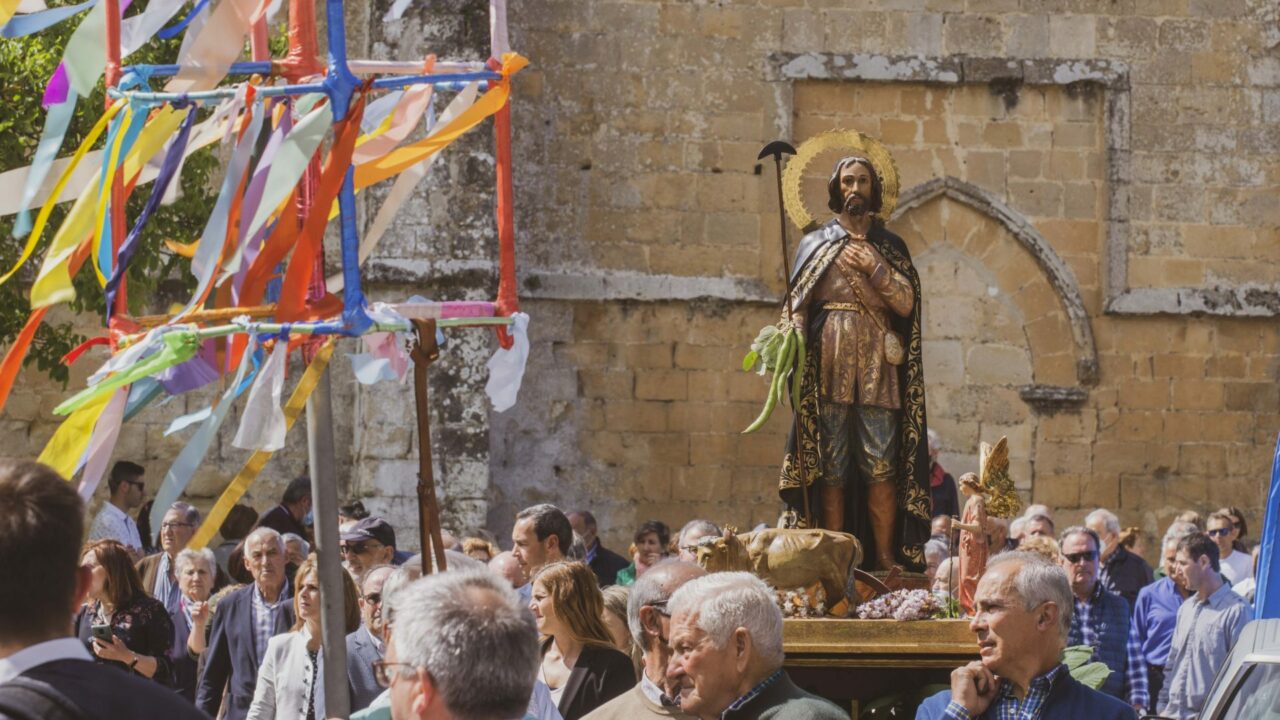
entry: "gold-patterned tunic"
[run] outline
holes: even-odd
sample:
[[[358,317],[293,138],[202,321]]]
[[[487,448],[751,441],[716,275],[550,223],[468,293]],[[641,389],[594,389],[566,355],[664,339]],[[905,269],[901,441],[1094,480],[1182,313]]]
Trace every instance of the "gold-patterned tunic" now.
[[[909,317],[916,299],[908,279],[898,272],[865,240],[851,239],[816,284],[805,302],[805,316],[823,307],[830,311],[821,331],[821,355],[819,365],[819,393],[822,400],[845,404],[900,409],[900,395],[897,369],[884,358],[884,328],[891,327],[888,311],[903,317]],[[876,269],[870,277],[855,267],[851,252],[855,244],[867,248],[876,259]],[[880,324],[867,315],[867,311],[878,314]]]

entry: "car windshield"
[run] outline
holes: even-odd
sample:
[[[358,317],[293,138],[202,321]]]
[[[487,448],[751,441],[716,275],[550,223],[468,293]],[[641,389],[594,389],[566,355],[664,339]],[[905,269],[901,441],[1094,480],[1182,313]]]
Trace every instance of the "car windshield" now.
[[[1280,720],[1280,663],[1258,663],[1251,668],[1235,690],[1224,712],[1218,717],[1224,720]]]

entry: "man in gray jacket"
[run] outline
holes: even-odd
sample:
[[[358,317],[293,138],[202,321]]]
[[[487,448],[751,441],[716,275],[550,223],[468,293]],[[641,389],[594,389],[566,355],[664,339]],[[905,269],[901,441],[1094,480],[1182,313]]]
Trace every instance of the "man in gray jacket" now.
[[[353,712],[368,707],[382,691],[376,680],[373,663],[382,660],[385,653],[384,635],[383,598],[382,590],[385,582],[395,569],[392,565],[378,565],[369,569],[363,576],[359,601],[363,623],[360,627],[346,637],[347,651],[347,670],[352,691],[351,708]]]

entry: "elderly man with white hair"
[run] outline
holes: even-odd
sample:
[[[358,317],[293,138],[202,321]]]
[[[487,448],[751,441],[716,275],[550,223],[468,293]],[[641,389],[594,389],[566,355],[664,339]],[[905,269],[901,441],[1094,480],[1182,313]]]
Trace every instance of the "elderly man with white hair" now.
[[[671,656],[667,670],[667,686],[677,694],[681,710],[704,720],[758,719],[763,720],[847,720],[848,715],[830,702],[797,688],[783,669],[782,615],[776,603],[774,593],[760,578],[745,572],[715,573],[686,583],[674,593],[666,606],[671,613]]]
[[[1133,709],[1117,699],[1091,689],[1072,678],[1061,658],[1069,629],[1073,603],[1072,589],[1064,570],[1035,552],[1006,552],[992,558],[975,591],[976,612],[969,627],[975,633],[981,659],[951,672],[951,687],[927,699],[917,711],[916,720],[963,720],[1035,717],[1044,720],[1133,720],[1136,716]]]
[[[1085,526],[1097,533],[1102,543],[1099,580],[1105,588],[1123,596],[1132,608],[1136,602],[1139,591],[1154,581],[1153,569],[1143,558],[1127,549],[1120,541],[1121,525],[1117,516],[1108,509],[1096,509],[1085,518]]]
[[[535,622],[505,581],[486,571],[459,571],[427,576],[398,592],[394,599],[395,614],[385,660],[375,664],[380,682],[389,688],[393,720],[470,718],[520,718],[525,714],[537,675],[540,656]]]
[[[197,687],[196,702],[198,707],[212,717],[223,717],[227,720],[244,720],[253,701],[259,667],[271,637],[289,631],[295,620],[291,599],[292,592],[285,574],[285,544],[280,533],[268,527],[259,527],[246,537],[243,561],[253,580],[251,584],[230,593],[221,600],[215,614],[205,659],[205,666]],[[219,716],[219,709],[224,703],[224,689],[226,693],[224,715]]]

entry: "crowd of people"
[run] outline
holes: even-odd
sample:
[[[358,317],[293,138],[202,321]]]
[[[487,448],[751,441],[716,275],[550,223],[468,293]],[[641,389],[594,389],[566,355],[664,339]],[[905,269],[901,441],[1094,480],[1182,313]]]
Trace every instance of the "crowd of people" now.
[[[444,532],[448,572],[423,574],[423,558],[400,550],[392,524],[353,501],[339,510],[347,686],[352,718],[688,718],[845,718],[846,711],[795,686],[783,669],[782,618],[775,591],[750,573],[706,573],[695,561],[700,544],[722,535],[714,522],[694,519],[675,532],[657,519],[639,524],[624,554],[605,548],[593,513],[540,504],[516,513],[508,551],[493,536],[461,538]],[[0,712],[13,687],[36,688],[23,701],[41,718],[49,704],[121,708],[118,717],[151,716],[162,706],[167,717],[324,719],[326,712],[319,573],[309,537],[310,486],[304,477],[288,485],[280,503],[260,516],[242,505],[222,525],[223,543],[212,550],[185,548],[202,520],[199,510],[180,501],[167,508],[155,535],[128,514],[143,504],[140,466],[122,461],[110,471],[108,501],[94,518],[84,546],[82,502],[68,484],[46,467],[32,463],[0,464],[0,554],[20,559],[0,593]],[[920,718],[1001,717],[1038,702],[1042,717],[1131,717],[1134,711],[1193,718],[1251,611],[1253,571],[1244,520],[1235,509],[1180,516],[1161,540],[1161,566],[1154,570],[1142,559],[1141,536],[1103,508],[1058,533],[1051,509],[1037,504],[1011,523],[986,517],[978,527],[960,520],[959,485],[935,464],[937,514],[925,555],[933,591],[947,600],[965,598],[983,659],[953,672],[951,688],[924,703]],[[1086,645],[1112,671],[1098,693],[1074,682],[1059,661],[1064,647]],[[984,572],[965,597],[957,553],[960,527],[981,534],[989,553]],[[126,712],[154,703],[144,715]]]

